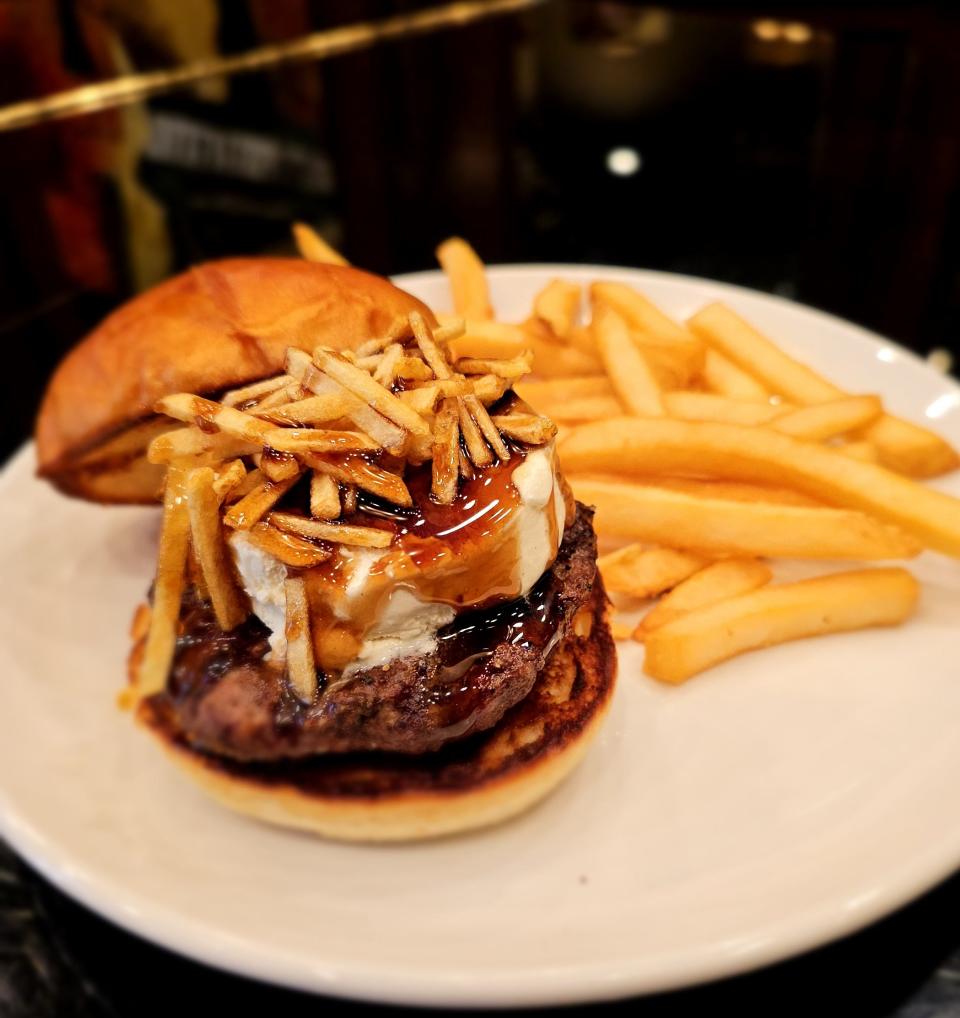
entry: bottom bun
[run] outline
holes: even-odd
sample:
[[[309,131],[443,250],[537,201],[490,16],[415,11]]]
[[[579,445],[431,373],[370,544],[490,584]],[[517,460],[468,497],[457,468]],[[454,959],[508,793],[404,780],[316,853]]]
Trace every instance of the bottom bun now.
[[[526,810],[551,792],[582,758],[608,707],[616,677],[616,651],[606,620],[606,597],[599,578],[588,601],[578,614],[567,637],[555,648],[530,694],[490,730],[433,753],[412,757],[395,754],[332,755],[269,764],[237,761],[196,750],[186,743],[147,699],[139,706],[138,719],[152,732],[187,774],[222,804],[266,822],[306,830],[329,838],[353,841],[403,841],[442,836],[499,823]]]

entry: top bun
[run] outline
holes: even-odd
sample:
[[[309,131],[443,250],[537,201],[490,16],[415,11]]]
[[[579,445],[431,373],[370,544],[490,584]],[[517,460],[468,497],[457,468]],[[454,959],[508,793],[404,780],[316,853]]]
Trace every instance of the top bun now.
[[[141,459],[131,474],[131,461],[144,446],[126,431],[152,417],[155,401],[174,392],[214,393],[283,371],[288,346],[310,351],[318,344],[346,350],[384,332],[415,309],[432,321],[434,317],[422,303],[380,277],[353,268],[284,258],[235,258],[199,265],[137,296],[109,316],[65,357],[48,385],[36,422],[38,472],[66,492],[100,501],[137,502],[154,500],[159,475]]]

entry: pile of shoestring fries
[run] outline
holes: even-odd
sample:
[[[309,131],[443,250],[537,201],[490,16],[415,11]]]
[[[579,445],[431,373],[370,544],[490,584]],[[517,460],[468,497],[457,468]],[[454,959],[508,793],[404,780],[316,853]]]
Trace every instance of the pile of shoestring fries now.
[[[230,531],[242,531],[253,544],[296,571],[317,566],[331,557],[335,544],[384,549],[394,540],[391,531],[349,522],[360,490],[399,506],[413,505],[404,477],[405,466],[431,463],[431,496],[442,505],[455,502],[461,478],[512,456],[505,438],[538,446],[553,440],[557,427],[513,400],[502,413],[488,412],[531,367],[532,356],[524,352],[509,358],[458,357],[450,348],[464,333],[463,322],[453,321],[436,328],[417,312],[351,351],[288,349],[284,373],[225,393],[218,401],[185,392],[163,397],[154,409],[184,425],[155,437],[148,448],[148,461],[168,466],[156,582],[139,681],[140,696],[163,689],[174,653],[181,603],[188,580],[211,603],[221,630],[229,631],[248,618],[250,606],[233,569],[226,538]],[[304,580],[295,571],[285,579],[287,662],[292,688],[307,703],[318,690]],[[309,515],[275,509],[281,498],[297,483],[309,484]]]
[[[516,385],[519,396],[559,424],[558,445],[562,467],[578,499],[596,508],[596,527],[602,541],[626,543],[598,561],[608,590],[631,605],[649,603],[650,609],[636,626],[614,618],[615,635],[645,644],[645,672],[660,680],[676,684],[738,653],[799,638],[903,622],[914,612],[919,586],[908,570],[892,566],[828,573],[797,582],[773,584],[770,560],[841,560],[867,562],[912,558],[925,548],[960,558],[960,501],[919,482],[956,469],[958,454],[942,436],[887,412],[879,395],[849,394],[794,358],[722,302],[706,305],[685,322],[675,321],[630,285],[600,279],[587,287],[557,278],[537,294],[526,322],[495,322],[483,263],[465,241],[453,237],[439,246],[437,257],[449,280],[454,313],[465,329],[455,343],[474,356],[513,358],[531,350],[534,377]]]

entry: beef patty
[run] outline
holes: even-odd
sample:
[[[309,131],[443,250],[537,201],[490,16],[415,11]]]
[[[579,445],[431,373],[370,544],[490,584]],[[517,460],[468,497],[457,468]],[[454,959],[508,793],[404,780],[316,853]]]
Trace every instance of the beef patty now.
[[[495,725],[506,711],[528,695],[555,644],[567,633],[575,613],[589,598],[596,572],[596,539],[592,526],[592,511],[579,504],[573,523],[567,528],[555,562],[526,597],[485,610],[463,612],[438,633],[438,649],[430,654],[407,657],[351,675],[348,681],[322,685],[315,702],[304,706],[290,692],[283,669],[266,662],[269,630],[254,616],[228,634],[219,629],[211,606],[191,594],[183,598],[181,629],[167,691],[156,696],[151,706],[193,747],[240,760],[273,760],[331,753],[378,751],[421,754]]]

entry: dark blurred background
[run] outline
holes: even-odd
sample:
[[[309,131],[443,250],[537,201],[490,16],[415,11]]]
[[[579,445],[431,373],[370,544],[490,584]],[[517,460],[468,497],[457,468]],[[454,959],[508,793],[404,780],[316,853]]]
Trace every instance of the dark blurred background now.
[[[327,60],[209,82],[134,106],[0,134],[0,335],[15,367],[0,374],[0,398],[6,410],[0,455],[27,435],[42,384],[61,354],[120,300],[197,260],[237,253],[291,252],[290,220],[310,221],[357,264],[388,274],[429,267],[436,242],[454,231],[468,237],[486,260],[604,262],[679,271],[741,283],[815,304],[880,331],[923,353],[936,346],[956,350],[960,302],[960,245],[956,199],[960,168],[960,18],[947,4],[672,6],[557,0],[523,12]],[[133,71],[173,66],[329,27],[432,5],[416,0],[0,0],[0,105]]]

